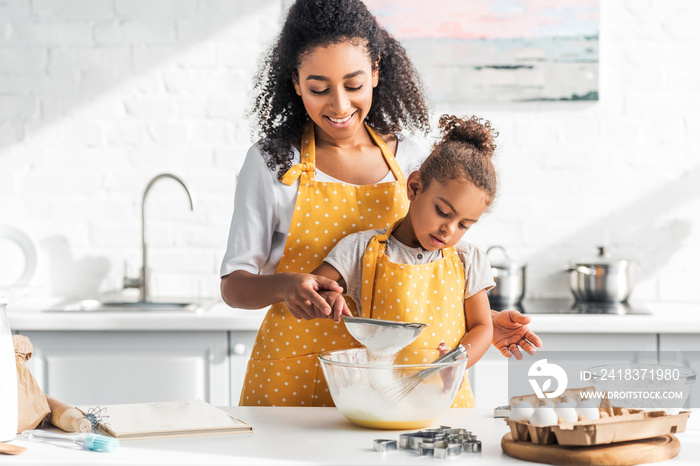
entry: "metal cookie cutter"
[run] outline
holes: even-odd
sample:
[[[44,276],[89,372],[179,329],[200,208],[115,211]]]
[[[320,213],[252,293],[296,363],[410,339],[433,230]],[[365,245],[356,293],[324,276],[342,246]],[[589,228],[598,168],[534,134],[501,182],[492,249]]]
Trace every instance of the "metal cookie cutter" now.
[[[448,426],[440,426],[440,428],[434,428],[410,433],[400,434],[398,447],[403,450],[409,450],[420,456],[432,456],[436,458],[445,458],[452,456],[460,455],[462,451],[472,453],[481,452],[482,444],[472,432],[462,428],[452,428]],[[383,451],[396,450],[396,442],[391,440],[377,439],[374,444],[374,451]]]
[[[400,434],[399,441],[399,448],[403,449],[407,449],[416,450],[418,449],[419,438],[413,434]]]
[[[383,439],[375,439],[373,447],[374,451],[380,452],[395,451],[397,450],[397,443],[395,440]]]
[[[420,456],[433,456],[434,454],[434,444],[430,442],[422,442],[420,443],[419,452]]]
[[[462,443],[449,443],[444,447],[435,447],[434,452],[434,458],[446,458],[449,456],[456,456],[461,454],[462,450]]]
[[[465,452],[473,453],[477,453],[482,451],[482,445],[480,440],[473,439],[475,440],[469,440],[465,441],[462,445]]]

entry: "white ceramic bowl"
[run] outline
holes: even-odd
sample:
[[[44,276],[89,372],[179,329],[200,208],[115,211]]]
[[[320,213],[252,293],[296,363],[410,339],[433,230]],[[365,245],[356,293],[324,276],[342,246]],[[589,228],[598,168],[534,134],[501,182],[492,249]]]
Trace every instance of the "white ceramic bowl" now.
[[[450,407],[464,377],[467,362],[466,358],[451,362],[431,363],[440,356],[436,350],[416,349],[405,349],[399,352],[396,358],[373,358],[367,350],[363,348],[324,352],[319,357],[334,403],[346,418],[357,425],[379,429],[417,429],[431,425]],[[401,390],[411,380],[416,381],[415,387],[401,396]],[[438,369],[423,379],[418,372],[433,368]]]

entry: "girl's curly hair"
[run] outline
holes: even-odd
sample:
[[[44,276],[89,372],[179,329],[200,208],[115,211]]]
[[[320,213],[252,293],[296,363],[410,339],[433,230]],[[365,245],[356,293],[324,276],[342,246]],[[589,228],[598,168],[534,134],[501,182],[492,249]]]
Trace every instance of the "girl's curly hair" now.
[[[270,169],[278,172],[280,176],[291,167],[292,144],[300,141],[303,124],[308,118],[301,97],[296,94],[292,81],[304,56],[316,47],[351,41],[365,47],[374,71],[378,62],[379,72],[379,84],[374,88],[372,106],[365,121],[379,133],[393,136],[405,129],[427,133],[429,129],[428,109],[423,94],[422,84],[404,48],[383,28],[360,0],[297,0],[289,9],[285,23],[276,41],[263,58],[254,81],[255,100],[249,114],[255,118],[263,150],[270,156],[266,163]]]
[[[422,184],[426,188],[434,179],[441,182],[453,179],[463,179],[469,181],[486,193],[489,206],[497,194],[497,175],[492,160],[496,147],[493,140],[499,134],[494,131],[489,122],[475,116],[467,119],[462,119],[455,116],[443,115],[438,122],[443,138],[435,144],[431,152],[419,169]]]

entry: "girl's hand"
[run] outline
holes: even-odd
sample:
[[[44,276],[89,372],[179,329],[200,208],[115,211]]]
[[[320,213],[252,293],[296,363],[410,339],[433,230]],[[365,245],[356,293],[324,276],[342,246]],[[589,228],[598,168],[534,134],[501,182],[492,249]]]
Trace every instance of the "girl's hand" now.
[[[447,392],[452,386],[452,382],[457,376],[455,367],[450,368],[446,368],[440,371],[442,382],[443,380],[443,392]],[[437,349],[439,353],[440,357],[445,355],[451,350],[447,344],[443,341],[439,345]],[[460,385],[464,383],[464,379],[466,376],[466,371],[462,377],[462,381]]]
[[[344,298],[340,293],[332,291],[322,291],[318,294],[320,294],[330,306],[332,310],[332,314],[328,315],[327,314],[327,318],[332,318],[338,324],[342,315],[353,316]]]
[[[450,349],[447,344],[443,341],[442,341],[437,348],[438,351],[440,356],[441,357],[448,353],[450,350]]]
[[[285,304],[292,315],[298,319],[303,319],[308,320],[318,318],[326,318],[333,312],[330,305],[326,301],[319,293],[321,291],[330,291],[342,294],[343,290],[337,282],[322,276],[310,274],[292,273],[285,273],[282,287]]]

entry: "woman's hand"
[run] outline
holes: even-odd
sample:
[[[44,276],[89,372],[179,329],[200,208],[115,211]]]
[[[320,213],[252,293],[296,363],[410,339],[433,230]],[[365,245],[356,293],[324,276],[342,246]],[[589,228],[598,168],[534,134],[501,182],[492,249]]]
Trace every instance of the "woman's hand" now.
[[[336,281],[330,279],[322,276],[312,274],[290,273],[285,273],[282,286],[283,299],[288,309],[292,315],[298,319],[303,319],[308,320],[318,318],[328,318],[333,312],[332,306],[338,306],[336,300],[329,304],[318,292],[329,291],[340,295],[343,291]],[[337,323],[340,318],[341,308],[337,316]]]
[[[506,357],[515,356],[516,360],[520,360],[524,357],[520,351],[521,348],[531,355],[535,354],[537,348],[541,348],[542,344],[541,339],[527,327],[531,320],[529,316],[526,316],[515,310],[504,310],[499,312],[492,310],[493,326],[493,335],[492,344]]]

